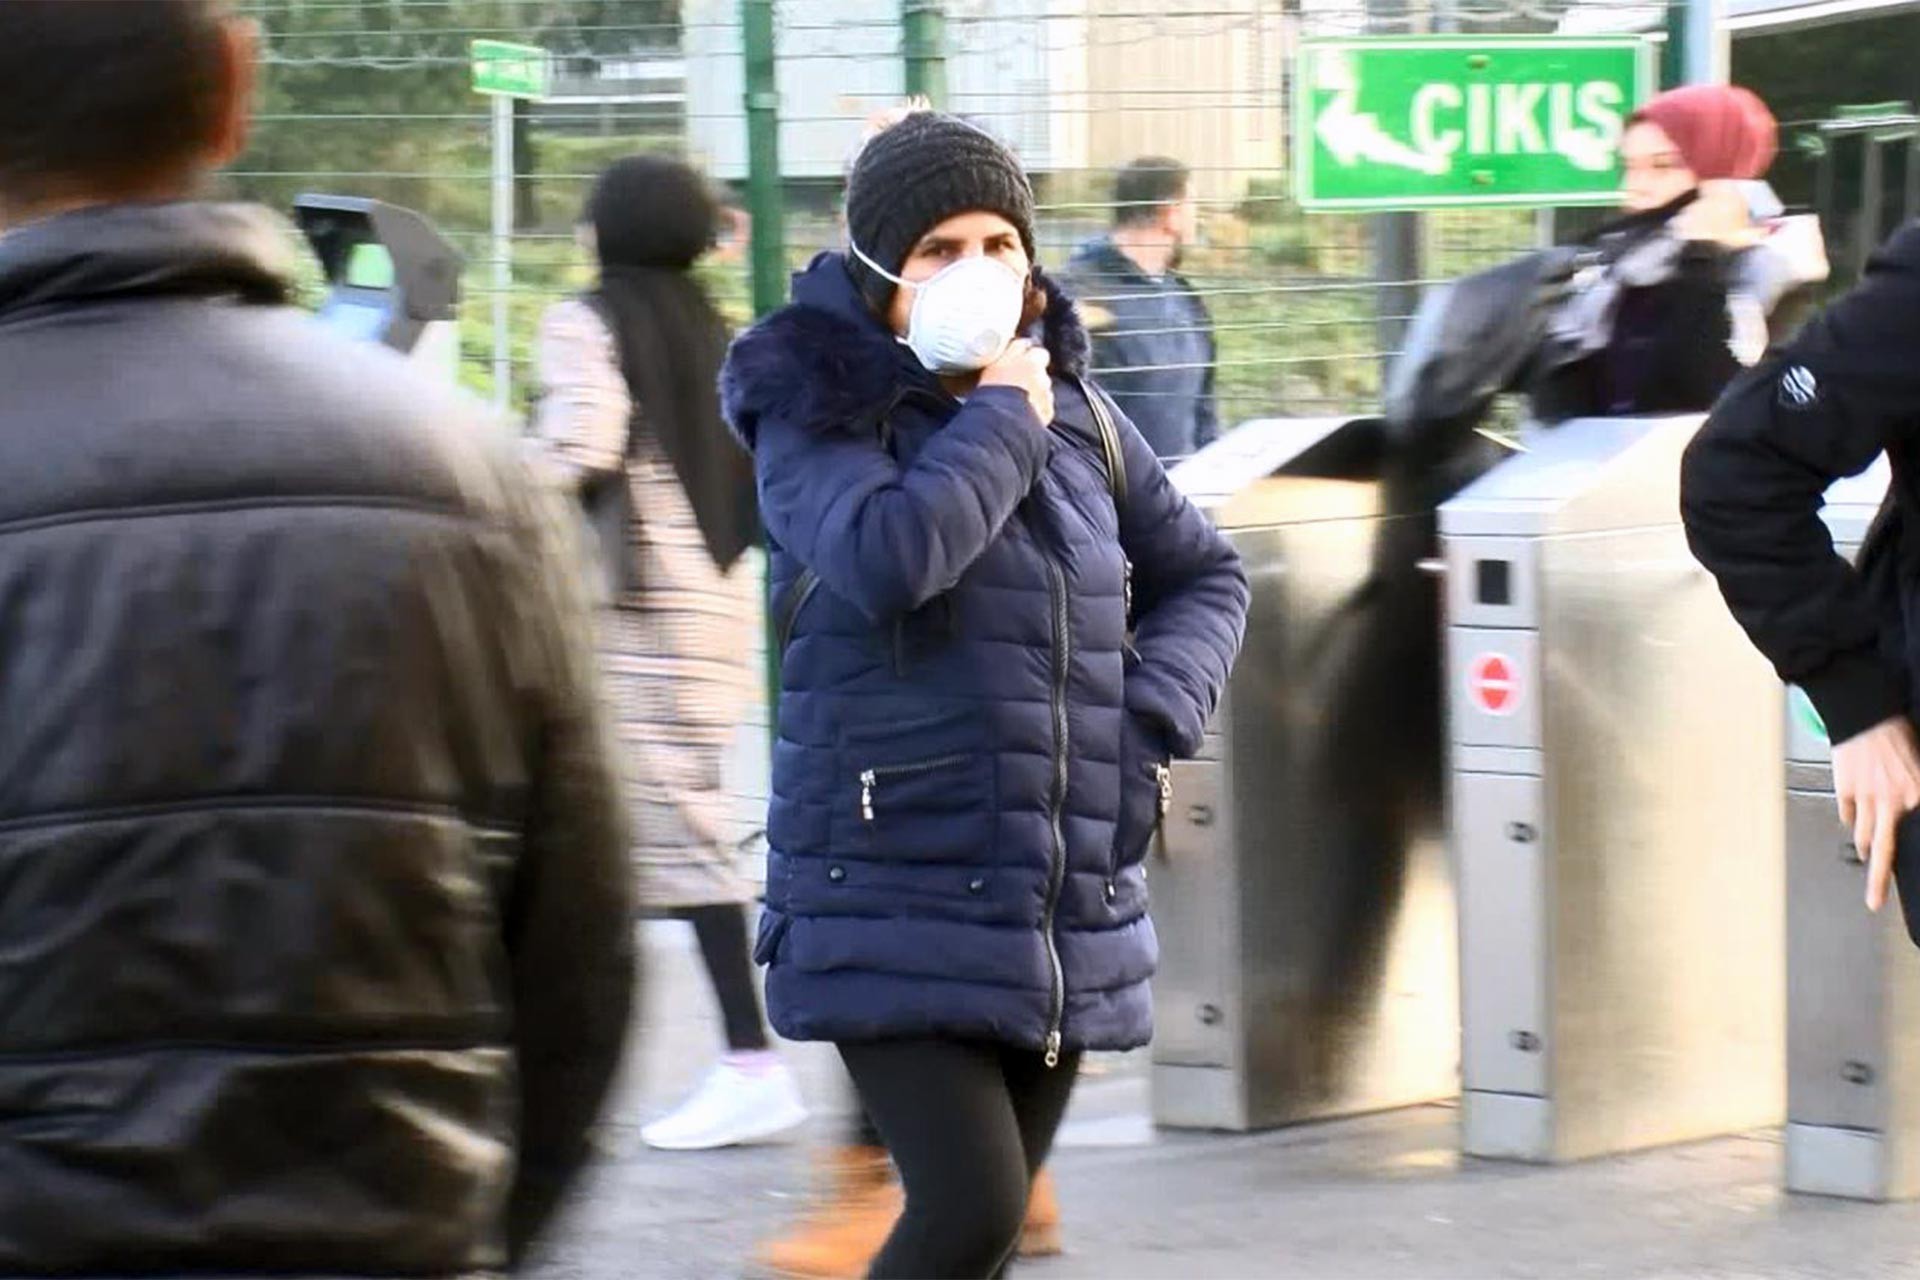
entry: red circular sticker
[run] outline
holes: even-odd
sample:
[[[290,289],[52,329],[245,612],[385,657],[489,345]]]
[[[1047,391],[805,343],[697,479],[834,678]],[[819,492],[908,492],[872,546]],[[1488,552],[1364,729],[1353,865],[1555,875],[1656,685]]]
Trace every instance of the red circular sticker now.
[[[1494,715],[1507,715],[1512,713],[1518,701],[1520,689],[1515,664],[1505,656],[1497,653],[1487,653],[1475,659],[1470,670],[1470,689],[1475,702],[1483,712]]]

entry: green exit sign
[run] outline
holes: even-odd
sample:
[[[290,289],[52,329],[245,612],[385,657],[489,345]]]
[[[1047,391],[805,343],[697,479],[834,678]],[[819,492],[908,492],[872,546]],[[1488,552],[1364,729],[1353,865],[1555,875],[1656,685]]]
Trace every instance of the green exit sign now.
[[[487,95],[534,99],[544,98],[548,88],[549,55],[544,48],[492,40],[473,40],[470,47],[474,92]]]
[[[1573,39],[1550,37],[1385,37],[1309,41],[1303,46],[1295,80],[1294,155],[1298,198],[1310,210],[1397,210],[1478,205],[1559,206],[1602,204],[1618,199],[1620,139],[1628,116],[1653,92],[1654,66],[1650,45],[1636,37]]]

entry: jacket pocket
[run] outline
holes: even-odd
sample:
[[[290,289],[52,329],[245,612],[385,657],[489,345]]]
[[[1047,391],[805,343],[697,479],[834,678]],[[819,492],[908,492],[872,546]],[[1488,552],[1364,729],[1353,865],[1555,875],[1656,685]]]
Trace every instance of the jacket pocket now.
[[[769,908],[763,910],[759,920],[752,956],[755,965],[771,966],[778,958],[780,945],[791,926],[791,917],[784,913]]]
[[[852,725],[843,734],[834,811],[833,846],[836,851],[876,859],[981,864],[990,861],[997,816],[993,755],[986,748],[981,708],[965,705],[913,720]]]
[[[1120,791],[1114,843],[1111,853],[1111,870],[1115,872],[1143,861],[1150,843],[1164,835],[1164,826],[1172,801],[1170,755],[1163,738],[1151,724],[1132,712],[1124,713],[1120,752]]]
[[[957,754],[909,763],[873,766],[862,770],[859,776],[861,820],[870,826],[877,821],[877,796],[884,790],[888,809],[939,802],[944,784],[941,774],[956,774],[974,762],[978,757],[968,754]]]

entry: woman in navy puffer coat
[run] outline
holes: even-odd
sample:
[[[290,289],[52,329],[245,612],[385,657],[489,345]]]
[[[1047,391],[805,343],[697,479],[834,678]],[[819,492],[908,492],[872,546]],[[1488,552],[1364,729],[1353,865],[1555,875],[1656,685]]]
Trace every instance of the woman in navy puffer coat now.
[[[1148,1041],[1156,953],[1143,864],[1161,814],[1168,758],[1195,752],[1237,651],[1249,598],[1236,553],[1171,485],[1142,437],[1112,410],[1122,458],[1110,465],[1081,382],[1088,346],[1071,304],[1032,267],[1032,193],[1012,156],[969,124],[927,112],[877,135],[856,163],[847,197],[850,236],[864,259],[825,253],[795,279],[794,302],[738,339],[722,376],[726,414],[756,459],[782,659],[766,901],[758,942],[773,1022],[784,1036],[837,1043],[906,1183],[908,1206],[872,1275],[994,1276],[1013,1249],[1032,1177],[1057,1129],[1080,1051],[1129,1049]],[[914,353],[938,325],[927,280],[956,263],[985,254],[1026,279],[1028,339],[985,354],[986,371],[932,373]],[[1024,379],[1008,366],[1043,349],[1053,372]]]

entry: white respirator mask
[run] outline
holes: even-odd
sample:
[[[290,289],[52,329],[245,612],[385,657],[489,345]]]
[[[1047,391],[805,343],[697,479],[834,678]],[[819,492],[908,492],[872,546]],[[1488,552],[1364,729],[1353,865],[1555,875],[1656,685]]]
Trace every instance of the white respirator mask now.
[[[983,255],[962,257],[923,282],[909,282],[881,267],[849,240],[849,248],[860,261],[894,285],[914,291],[905,343],[926,369],[937,375],[956,376],[983,370],[1003,355],[1016,337],[1028,287],[1027,279],[995,258]]]

